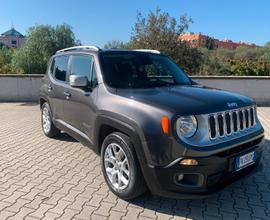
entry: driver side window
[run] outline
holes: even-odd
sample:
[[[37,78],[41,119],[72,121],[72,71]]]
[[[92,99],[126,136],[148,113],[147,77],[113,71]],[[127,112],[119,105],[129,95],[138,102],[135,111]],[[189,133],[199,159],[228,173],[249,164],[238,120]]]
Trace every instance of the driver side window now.
[[[91,81],[91,74],[93,62],[93,58],[91,56],[85,55],[73,55],[71,58],[70,74],[72,75],[76,75],[85,76],[87,77],[89,82]]]

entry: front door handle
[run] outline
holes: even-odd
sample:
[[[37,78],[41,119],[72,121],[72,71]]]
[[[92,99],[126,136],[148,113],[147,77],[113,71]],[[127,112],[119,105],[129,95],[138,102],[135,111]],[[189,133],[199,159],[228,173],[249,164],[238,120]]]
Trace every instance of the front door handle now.
[[[50,84],[47,88],[48,92],[51,92],[52,90],[53,89],[51,85]]]
[[[64,92],[64,96],[65,95],[67,100],[69,100],[71,96],[72,95],[68,92]]]

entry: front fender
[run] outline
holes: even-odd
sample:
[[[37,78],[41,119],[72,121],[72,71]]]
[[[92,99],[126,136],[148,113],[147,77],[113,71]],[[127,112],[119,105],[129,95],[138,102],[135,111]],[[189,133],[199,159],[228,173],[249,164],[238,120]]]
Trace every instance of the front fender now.
[[[130,137],[135,149],[136,154],[141,166],[150,166],[153,164],[152,163],[149,150],[147,146],[146,142],[142,129],[133,121],[119,114],[111,112],[103,111],[97,117],[95,122],[94,139],[94,143],[95,149],[94,149],[98,154],[102,143],[99,143],[100,132],[103,125],[106,125],[114,128],[124,133]]]

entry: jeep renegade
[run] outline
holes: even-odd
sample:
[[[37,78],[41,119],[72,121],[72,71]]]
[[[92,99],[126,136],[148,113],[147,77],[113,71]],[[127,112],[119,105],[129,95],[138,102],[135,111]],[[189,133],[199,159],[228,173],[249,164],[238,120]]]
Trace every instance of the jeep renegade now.
[[[64,49],[59,51],[50,59],[46,75],[43,79],[40,91],[40,101],[42,126],[44,134],[49,137],[54,137],[63,131],[88,146],[101,156],[101,165],[104,178],[110,189],[118,196],[125,199],[135,198],[143,193],[148,189],[154,194],[174,198],[185,198],[202,197],[215,192],[233,180],[247,173],[259,163],[262,154],[264,131],[258,119],[254,101],[250,98],[227,91],[205,87],[194,82],[168,57],[155,50],[103,50],[94,46],[80,46]]]

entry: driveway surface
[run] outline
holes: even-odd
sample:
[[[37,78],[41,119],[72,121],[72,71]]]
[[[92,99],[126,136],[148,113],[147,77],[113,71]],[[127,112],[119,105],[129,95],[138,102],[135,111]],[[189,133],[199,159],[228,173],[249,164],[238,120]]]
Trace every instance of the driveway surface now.
[[[258,113],[266,131],[265,151],[261,164],[251,174],[232,184],[210,198],[197,200],[180,200],[160,198],[149,194],[144,195],[132,202],[123,201],[112,194],[108,189],[102,177],[100,166],[100,159],[91,150],[64,134],[57,139],[46,138],[41,131],[39,106],[35,104],[16,103],[10,104],[1,103],[0,108],[0,219],[27,219],[31,220],[40,219],[125,219],[129,220],[136,219],[242,219],[270,219],[270,107],[258,108]]]

